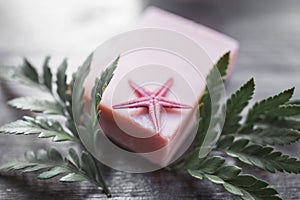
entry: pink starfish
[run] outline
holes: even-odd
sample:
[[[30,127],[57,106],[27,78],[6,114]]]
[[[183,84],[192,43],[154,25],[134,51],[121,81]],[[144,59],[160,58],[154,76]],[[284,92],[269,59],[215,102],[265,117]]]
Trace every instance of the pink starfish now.
[[[133,90],[137,93],[138,98],[130,101],[115,105],[113,105],[113,109],[136,108],[143,107],[147,107],[149,111],[149,115],[152,122],[154,126],[155,130],[156,133],[159,134],[161,130],[160,119],[161,109],[162,107],[171,108],[176,108],[187,109],[192,108],[191,106],[183,104],[173,101],[169,100],[165,97],[173,83],[173,78],[170,78],[165,84],[155,91],[153,92],[146,90],[146,89],[139,86],[135,83],[133,81],[129,80],[129,84]]]

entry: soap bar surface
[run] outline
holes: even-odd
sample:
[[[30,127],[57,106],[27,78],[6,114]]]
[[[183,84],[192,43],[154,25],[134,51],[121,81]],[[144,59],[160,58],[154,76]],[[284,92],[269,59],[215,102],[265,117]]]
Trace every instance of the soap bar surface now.
[[[185,141],[190,137],[190,133],[195,127],[198,102],[205,88],[205,77],[213,66],[206,66],[202,79],[198,77],[189,64],[177,57],[164,52],[158,52],[154,50],[148,49],[149,50],[137,51],[120,58],[118,66],[110,83],[104,93],[102,100],[99,105],[101,112],[100,124],[104,132],[109,138],[123,147],[137,153],[142,153],[153,162],[160,165],[164,165],[172,160],[178,149],[182,147]],[[236,41],[222,34],[198,24],[177,16],[155,8],[151,8],[145,11],[137,25],[138,28],[147,27],[166,28],[178,32],[187,36],[203,47],[215,63],[222,55],[228,51],[233,52],[231,60],[231,67],[238,50],[238,45]],[[166,84],[167,80],[172,80],[172,84],[167,85],[165,98],[169,100],[187,106],[185,107],[170,108],[163,106],[149,109],[149,102],[141,101],[137,102],[135,101],[143,96],[141,93],[154,93]],[[158,122],[156,122],[151,112],[161,108]],[[147,66],[143,66],[145,60],[151,60],[154,64],[148,63]],[[150,155],[146,154],[160,150],[160,154]]]
[[[188,37],[194,41],[205,50],[208,55],[215,64],[218,61],[220,57],[229,51],[231,52],[230,57],[230,66],[232,67],[236,59],[239,47],[238,42],[232,38],[228,36],[202,25],[174,14],[155,7],[148,7],[136,24],[136,28],[159,28],[172,30],[182,34]]]

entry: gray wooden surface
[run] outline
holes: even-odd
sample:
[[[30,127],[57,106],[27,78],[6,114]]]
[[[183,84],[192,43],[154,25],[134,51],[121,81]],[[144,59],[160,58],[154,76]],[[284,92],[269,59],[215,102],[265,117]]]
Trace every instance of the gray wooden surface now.
[[[300,2],[296,0],[283,1],[277,0],[248,1],[244,0],[211,1],[207,0],[200,1],[184,0],[166,1],[154,0],[144,1],[142,6],[155,5],[174,12],[232,36],[240,42],[241,47],[237,63],[227,86],[228,92],[232,92],[251,77],[254,77],[257,85],[255,99],[259,99],[293,86],[297,86],[295,97],[300,99]],[[235,199],[221,188],[206,181],[198,181],[183,173],[172,173],[161,171],[145,174],[129,174],[112,170],[105,168],[105,174],[114,199]],[[87,183],[73,184],[62,184],[55,181],[38,181],[31,175],[23,175],[16,173],[9,174],[0,174],[0,199],[17,199],[21,200],[30,199],[106,199],[105,195],[101,194],[95,187]],[[47,147],[51,144],[46,140],[41,141],[33,137],[0,136],[0,163],[4,163],[12,157],[19,156],[25,149]],[[291,174],[270,174],[259,171],[251,170],[254,174],[266,180],[279,191],[284,199],[300,199],[300,176]],[[48,49],[58,58],[69,54],[71,59],[75,57],[71,50],[66,52],[52,51],[54,45],[41,41],[38,48],[33,48],[36,50],[24,53],[29,47],[23,48],[21,44],[15,48],[8,47],[2,45],[0,49],[0,64],[17,63],[20,57],[26,55],[39,61],[37,57],[42,56],[38,49]],[[17,119],[21,114],[5,106],[5,101],[11,96],[10,92],[1,88],[0,97],[0,124]],[[300,158],[300,144],[296,144],[282,150]],[[0,35],[3,41],[8,39],[7,35]],[[29,39],[23,38],[30,45],[29,35]]]

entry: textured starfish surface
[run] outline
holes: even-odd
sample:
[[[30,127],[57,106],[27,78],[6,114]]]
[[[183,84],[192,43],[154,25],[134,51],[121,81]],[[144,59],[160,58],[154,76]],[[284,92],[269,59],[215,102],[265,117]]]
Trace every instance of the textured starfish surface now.
[[[153,92],[149,91],[133,82],[133,81],[129,80],[129,84],[132,89],[134,90],[138,97],[136,99],[115,105],[113,105],[113,109],[136,108],[144,107],[148,108],[149,116],[154,126],[155,131],[158,135],[159,134],[161,130],[160,118],[162,107],[171,108],[189,109],[192,108],[191,106],[179,103],[179,102],[172,101],[166,98],[166,96],[168,93],[170,87],[172,86],[173,82],[173,78],[170,78],[159,88]]]

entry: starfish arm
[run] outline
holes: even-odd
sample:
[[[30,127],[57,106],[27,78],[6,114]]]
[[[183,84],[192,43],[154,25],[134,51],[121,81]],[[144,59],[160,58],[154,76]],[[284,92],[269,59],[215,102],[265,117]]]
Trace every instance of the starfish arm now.
[[[176,108],[189,109],[193,107],[185,104],[184,104],[169,100],[169,99],[163,97],[159,97],[158,100],[161,106],[171,108]]]
[[[149,98],[145,97],[141,97],[141,98],[136,99],[122,103],[118,104],[112,106],[114,110],[115,109],[132,108],[143,107],[148,107],[149,103]]]
[[[139,97],[136,99],[122,103],[111,106],[115,109],[131,108],[148,107],[149,117],[153,124],[156,134],[160,134],[161,130],[161,126],[160,122],[161,112],[162,107],[173,108],[189,109],[193,107],[192,106],[169,100],[165,97],[173,83],[173,78],[170,78],[157,90],[155,92],[151,92],[137,85],[137,84],[130,80],[128,81],[130,86],[135,92]]]
[[[159,134],[161,130],[160,123],[160,119],[161,105],[160,105],[157,103],[150,103],[149,106],[149,115],[152,122],[154,126],[155,130],[156,133]]]
[[[169,89],[172,85],[174,81],[173,78],[169,78],[160,88],[153,93],[155,96],[164,96],[168,93]]]
[[[140,96],[143,97],[150,96],[151,94],[152,93],[143,88],[139,86],[134,82],[130,80],[128,82],[130,86],[134,91],[135,92]]]

